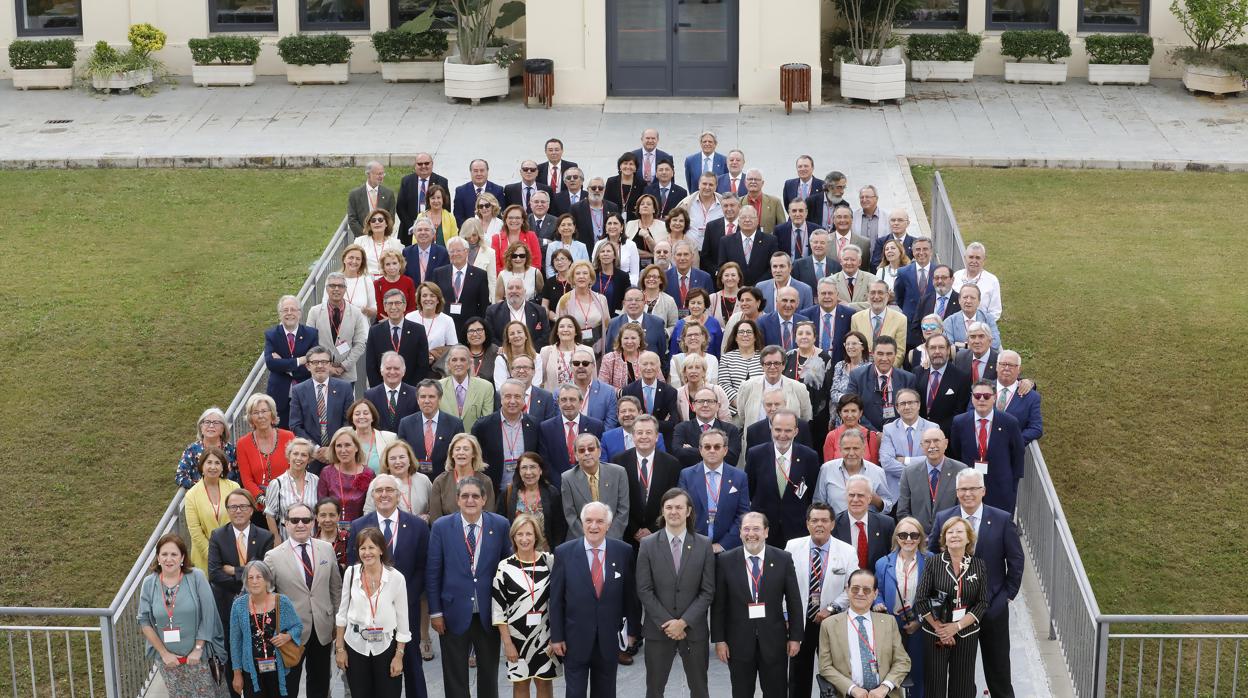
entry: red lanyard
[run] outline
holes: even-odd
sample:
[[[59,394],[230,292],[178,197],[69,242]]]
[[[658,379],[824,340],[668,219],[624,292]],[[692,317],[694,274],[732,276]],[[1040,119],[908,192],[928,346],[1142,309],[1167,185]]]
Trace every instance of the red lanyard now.
[[[290,545],[296,559],[309,577],[313,577],[316,565],[315,551],[309,539],[306,543],[312,565],[310,568],[303,560],[303,556],[298,553],[296,544],[293,539],[289,539]]]
[[[588,329],[591,323],[590,319],[589,310],[580,300],[574,291],[573,300],[582,313],[584,320],[582,324],[582,329]],[[591,297],[591,301],[588,308],[593,308],[596,304],[596,299]]]
[[[759,573],[756,577],[752,571],[747,554],[746,564],[747,574],[750,578],[753,585],[751,590],[752,594],[753,602],[757,603],[761,589],[761,579],[763,575],[764,568],[761,559],[759,566]]]
[[[184,575],[180,571],[178,582],[173,587],[172,602],[169,595],[162,594],[168,619],[168,628],[174,628],[173,619],[176,606],[176,598],[181,584],[184,579]]]
[[[214,512],[214,521],[220,523],[220,512],[222,503],[220,486],[218,479],[217,490],[217,501],[213,503],[211,494],[206,483],[204,488],[206,496]]]
[[[705,230],[711,210],[718,202],[714,200],[709,207],[703,204],[700,197],[696,200],[702,211],[702,229]]]
[[[268,659],[272,657],[271,653],[265,650],[266,645],[271,647],[271,640],[264,637],[263,621],[265,612],[257,613],[256,612],[249,594],[248,603],[249,612],[255,627],[257,635],[261,641],[261,659]],[[274,599],[274,604],[276,609],[276,599]]]
[[[916,554],[916,559],[907,566],[903,566],[903,571],[901,583],[901,591],[900,604],[903,609],[910,607],[906,600],[908,593],[908,580],[910,573],[915,567],[917,564],[917,552]]]
[[[465,546],[469,556],[470,562],[470,569],[475,569],[475,553],[474,548],[480,545],[480,540],[477,541],[477,546],[474,546],[470,543],[467,531],[461,526],[461,532],[463,535]],[[478,523],[478,529],[482,528]]]
[[[611,284],[614,274],[603,274],[599,273],[598,288],[599,292],[605,296],[607,291],[607,287]]]
[[[933,502],[936,500],[940,484],[939,476],[936,487],[932,487],[930,478],[929,476],[928,482],[930,495]],[[930,476],[930,469],[929,474]]]
[[[713,491],[710,484],[709,475],[704,472],[704,478],[709,499],[711,504],[710,511],[717,512],[720,495],[718,490]],[[722,478],[724,477],[722,473],[720,473],[721,482],[720,484],[722,488]]]
[[[374,592],[369,588],[367,575],[361,563],[360,567],[361,585],[366,595],[366,599],[370,608],[370,624],[375,624],[377,610],[380,600],[380,592],[384,584],[384,576],[379,579],[379,583],[376,592],[376,597],[374,597]]]
[[[412,511],[412,508],[410,494],[412,485],[411,482],[411,478],[409,477],[408,483],[402,487],[407,490],[407,494],[401,489],[399,494],[402,502],[405,506],[405,510],[411,513],[417,513]],[[403,484],[401,480],[399,484]]]
[[[399,338],[398,342],[395,342],[394,337],[394,325],[390,323],[390,342],[394,351],[401,354],[400,349],[402,341],[402,337],[403,333],[401,324],[399,327]],[[423,315],[421,319],[423,326]]]
[[[506,457],[506,453],[515,453],[517,444],[519,444],[522,437],[522,433],[521,424],[517,423],[513,428],[505,419],[502,421],[502,429],[505,445],[504,459]]]
[[[798,488],[791,480],[788,473],[783,470],[777,461],[776,466],[777,471],[783,476],[788,485],[796,491]],[[789,470],[791,471],[792,466],[791,449],[789,454],[782,454],[782,457],[786,458],[789,462]],[[781,496],[783,497],[784,493],[780,492]]]
[[[870,661],[876,661],[876,655],[873,642],[866,637],[859,629],[857,623],[851,623],[850,625],[858,636],[866,646],[870,656]],[[874,629],[872,626],[872,639],[874,636]]]
[[[532,612],[537,612],[537,607],[534,579],[524,567],[524,562],[517,556],[517,562],[518,562],[530,593]],[[536,571],[537,559],[532,560],[532,569],[535,575]]]

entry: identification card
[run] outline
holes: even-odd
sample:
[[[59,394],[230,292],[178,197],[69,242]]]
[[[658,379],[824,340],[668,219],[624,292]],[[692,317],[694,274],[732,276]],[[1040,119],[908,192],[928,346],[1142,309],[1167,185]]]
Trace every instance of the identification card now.
[[[385,638],[385,633],[383,628],[377,627],[360,628],[360,636],[367,642],[382,642]]]
[[[690,311],[686,308],[687,309],[678,309],[678,318],[685,318],[690,315]]]
[[[882,415],[884,419],[890,420],[896,418],[896,412],[894,406],[882,407]]]
[[[350,342],[341,341],[335,346],[340,355],[344,357],[350,353],[351,347]]]
[[[449,307],[449,312],[452,314],[458,315],[462,313],[462,303],[452,303]]]
[[[257,671],[260,673],[266,673],[275,672],[277,668],[276,658],[262,658],[256,659]]]
[[[338,528],[341,530],[349,530],[352,522],[339,520],[338,524]]]
[[[162,631],[162,642],[167,645],[180,642],[180,628],[176,627],[166,628]]]
[[[748,619],[761,619],[765,618],[765,603],[748,603]]]
[[[593,329],[587,329],[589,328],[581,330],[581,335],[582,339],[588,340],[592,340],[594,333]]]
[[[804,497],[807,490],[807,486],[804,480],[801,481],[796,489],[796,495],[799,499]]]
[[[419,470],[423,473],[431,473],[433,469],[432,461],[428,460],[418,460],[418,466]]]
[[[964,609],[954,609],[952,613],[952,622],[958,622],[965,616],[966,610]]]
[[[535,612],[530,612],[526,614],[526,624],[531,627],[540,625],[542,618],[542,614]]]
[[[988,463],[984,461],[974,461],[974,470],[986,476],[988,472]]]

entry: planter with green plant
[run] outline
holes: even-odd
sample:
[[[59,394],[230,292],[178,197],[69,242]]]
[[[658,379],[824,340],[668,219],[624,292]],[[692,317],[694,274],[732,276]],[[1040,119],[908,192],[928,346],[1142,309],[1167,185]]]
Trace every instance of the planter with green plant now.
[[[444,67],[443,61],[449,47],[449,42],[446,31],[431,27],[436,4],[413,21],[427,17],[428,25],[420,32],[409,27],[411,21],[396,29],[373,33],[372,42],[380,64],[383,80],[390,82],[419,81],[439,81],[443,79]],[[419,24],[413,25],[418,28],[423,25]]]
[[[1248,0],[1172,0],[1170,10],[1179,21],[1193,46],[1174,49],[1171,59],[1184,65],[1183,84],[1190,91],[1207,92],[1216,95],[1240,92],[1248,88],[1248,44],[1232,44],[1248,30]]]
[[[104,41],[97,42],[81,71],[82,77],[89,81],[94,89],[103,91],[115,89],[125,91],[137,88],[144,92],[166,73],[163,63],[153,57],[152,53],[165,47],[166,37],[164,32],[149,24],[137,24],[131,26],[128,31],[129,49],[120,52]]]
[[[1111,84],[1144,85],[1150,82],[1150,62],[1154,52],[1153,37],[1143,34],[1094,34],[1085,37],[1085,49],[1089,58],[1088,75],[1088,82],[1096,85]]]
[[[189,40],[188,46],[193,58],[192,77],[194,84],[201,86],[244,86],[254,84],[256,78],[255,64],[260,52],[260,41],[257,37],[223,35]]]
[[[895,28],[904,23],[910,15],[914,3],[910,0],[835,0],[835,5],[846,22],[848,45],[841,50],[840,73],[840,92],[844,100],[861,99],[876,103],[880,100],[904,99],[906,69],[900,55],[898,36],[894,32]]]
[[[933,81],[951,81],[964,82],[972,80],[974,75],[974,60],[981,48],[982,36],[964,31],[915,35],[907,37],[906,53],[909,60],[912,80],[920,82]]]
[[[287,74],[288,82],[298,85],[309,84],[346,84],[349,79],[349,60],[352,50],[351,40],[345,36],[334,34],[323,34],[319,35],[293,35],[284,37],[277,42],[279,56],[287,65]]]
[[[469,99],[476,105],[484,96],[505,98],[510,89],[510,68],[524,53],[520,43],[506,40],[496,35],[497,31],[509,26],[524,15],[525,5],[518,0],[507,0],[495,11],[492,0],[444,0],[443,4],[456,14],[456,51],[445,58],[444,65],[444,91],[449,101],[459,98]],[[419,29],[420,16],[402,26],[415,25]]]
[[[1071,56],[1070,39],[1066,33],[1055,30],[1008,30],[1001,33],[1001,54],[1015,60],[1005,62],[1005,78],[1006,82],[1061,84],[1067,80],[1068,64],[1056,60]]]
[[[13,70],[13,84],[16,89],[67,89],[73,86],[73,67],[76,56],[76,48],[74,40],[69,38],[46,40],[15,40],[8,46],[9,64]]]

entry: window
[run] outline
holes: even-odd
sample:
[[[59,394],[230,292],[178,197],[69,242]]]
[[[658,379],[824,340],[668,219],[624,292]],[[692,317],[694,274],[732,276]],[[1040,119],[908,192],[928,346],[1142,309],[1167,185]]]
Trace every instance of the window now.
[[[276,0],[208,0],[210,31],[218,32],[277,31],[277,13]]]
[[[391,28],[397,28],[406,22],[420,15],[438,0],[390,0],[390,8]],[[432,28],[442,30],[453,30],[455,26],[455,13],[448,9],[435,12]]]
[[[1055,28],[1057,19],[1057,0],[988,0],[988,7],[986,27],[990,29],[1018,29]]]
[[[911,13],[909,23],[905,26],[917,28],[964,28],[966,23],[966,5],[965,0],[920,0]]]
[[[1148,32],[1148,0],[1080,0],[1079,31],[1094,32]]]
[[[63,35],[82,36],[81,0],[16,0],[17,35],[22,36],[34,36]]]
[[[368,0],[299,0],[300,29],[304,31],[313,30],[333,30],[350,29],[369,30]]]

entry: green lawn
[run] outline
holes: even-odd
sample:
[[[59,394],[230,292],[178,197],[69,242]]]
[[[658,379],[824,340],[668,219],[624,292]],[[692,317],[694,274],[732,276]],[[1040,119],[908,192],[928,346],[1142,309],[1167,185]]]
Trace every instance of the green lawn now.
[[[1041,445],[1102,610],[1111,613],[1248,613],[1248,600],[1240,593],[1248,566],[1244,516],[1248,509],[1248,451],[1244,449],[1245,414],[1236,400],[1248,393],[1248,367],[1239,352],[1248,342],[1248,294],[1244,293],[1243,202],[1248,200],[1248,174],[966,169],[941,170],[966,244],[978,239],[989,249],[987,267],[1002,279],[1005,319],[1001,325],[1005,345],[1024,355],[1024,372],[1041,384],[1046,432]],[[931,169],[916,167],[913,174],[925,198],[930,193]]]
[[[193,439],[195,418],[209,405],[227,406],[262,348],[262,329],[276,321],[275,303],[280,294],[296,292],[345,211],[345,194],[361,178],[355,169],[295,171],[125,170],[0,172],[0,241],[0,293],[8,307],[0,323],[0,478],[0,504],[11,529],[0,570],[0,605],[106,606],[174,492],[172,477],[180,450]]]

